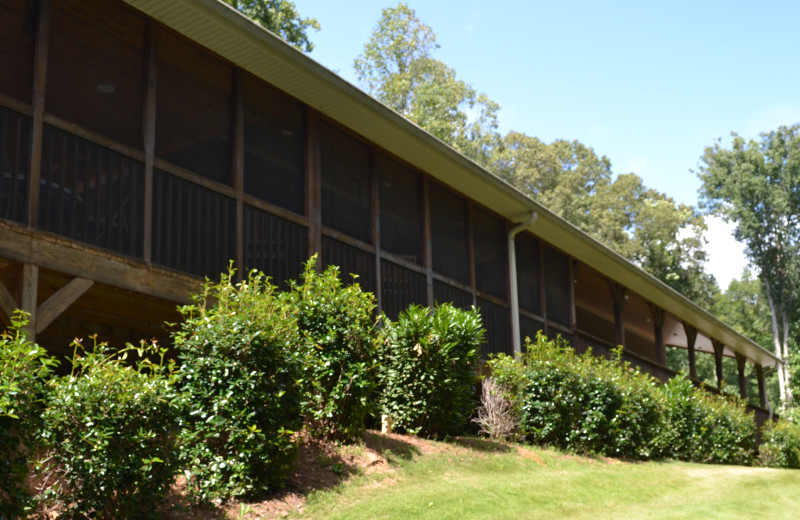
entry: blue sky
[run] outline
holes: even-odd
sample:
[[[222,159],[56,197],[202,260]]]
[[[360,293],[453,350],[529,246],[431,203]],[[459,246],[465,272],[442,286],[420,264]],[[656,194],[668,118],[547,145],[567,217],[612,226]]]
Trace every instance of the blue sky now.
[[[456,69],[458,76],[500,104],[500,131],[517,130],[549,142],[555,139],[577,139],[611,160],[614,173],[637,172],[648,186],[668,194],[679,202],[697,205],[699,182],[694,172],[704,149],[720,137],[727,144],[731,130],[747,137],[800,121],[800,29],[800,2],[784,1],[580,1],[494,1],[408,0],[419,18],[434,29],[441,47],[435,55]],[[361,52],[384,8],[396,3],[358,0],[339,3],[319,0],[294,0],[300,14],[318,18],[323,30],[310,36],[317,47],[309,56],[355,84],[352,61]],[[742,266],[733,267],[732,255],[725,250],[722,263],[738,275]],[[710,248],[723,253],[722,245]]]

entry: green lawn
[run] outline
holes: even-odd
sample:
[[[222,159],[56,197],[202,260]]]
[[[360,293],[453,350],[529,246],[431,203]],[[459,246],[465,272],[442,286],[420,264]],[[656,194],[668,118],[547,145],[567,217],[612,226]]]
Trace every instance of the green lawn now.
[[[569,456],[548,450],[507,448],[505,452],[486,451],[487,442],[477,449],[450,444],[435,443],[435,452],[423,455],[410,446],[401,456],[395,456],[395,471],[356,478],[338,488],[313,495],[300,517],[318,519],[564,519],[632,519],[797,518],[800,513],[800,472],[735,466],[719,466],[679,463],[640,463]]]

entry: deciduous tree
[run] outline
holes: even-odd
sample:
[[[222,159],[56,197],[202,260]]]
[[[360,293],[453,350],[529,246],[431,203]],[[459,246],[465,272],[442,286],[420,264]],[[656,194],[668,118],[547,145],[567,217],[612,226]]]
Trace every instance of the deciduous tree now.
[[[434,58],[433,53],[438,47],[435,33],[416,16],[415,11],[401,2],[395,7],[383,9],[381,17],[362,53],[354,61],[356,76],[364,88],[377,99],[478,163],[487,164],[493,149],[500,141],[497,118],[498,105],[464,81],[457,78],[455,70],[442,61]]]
[[[745,244],[747,254],[752,264],[758,268],[771,314],[771,332],[776,355],[787,363],[790,356],[790,335],[792,323],[800,316],[800,124],[789,127],[783,125],[775,131],[760,134],[760,139],[747,141],[733,132],[731,148],[724,148],[719,140],[712,146],[705,149],[698,172],[702,183],[701,194],[705,205],[728,221],[736,224],[734,236]],[[783,365],[778,372],[781,397],[784,402],[791,400],[788,366]]]
[[[308,37],[307,33],[310,29],[319,30],[320,26],[317,20],[313,18],[301,18],[293,2],[286,0],[222,0],[228,4],[270,31],[278,35],[292,45],[306,52],[311,52],[314,46]]]

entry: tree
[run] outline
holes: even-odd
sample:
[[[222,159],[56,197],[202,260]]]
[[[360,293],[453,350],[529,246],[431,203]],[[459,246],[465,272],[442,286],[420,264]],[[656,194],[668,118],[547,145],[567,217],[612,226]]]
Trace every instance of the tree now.
[[[504,138],[502,147],[496,151],[492,165],[497,174],[551,210],[618,252],[680,292],[706,307],[710,307],[717,288],[715,280],[703,270],[706,257],[702,235],[706,227],[703,219],[692,207],[675,203],[671,198],[644,185],[641,178],[633,173],[614,176],[609,158],[597,156],[593,149],[577,141],[557,140],[549,144],[519,132],[509,132]]]
[[[279,36],[289,43],[301,50],[311,52],[314,46],[310,41],[307,34],[308,29],[320,30],[320,26],[317,20],[313,18],[301,18],[293,2],[286,0],[223,0],[223,1],[268,30]]]
[[[381,17],[362,53],[354,61],[356,76],[366,91],[385,104],[468,157],[482,164],[488,164],[492,151],[499,143],[497,115],[499,106],[485,95],[476,91],[472,86],[457,78],[455,70],[432,56],[438,46],[433,30],[416,17],[415,11],[401,2],[395,7],[383,9]]]
[[[719,140],[712,146],[706,148],[699,169],[699,176],[702,182],[701,195],[708,209],[722,216],[725,220],[737,224],[733,235],[746,245],[746,253],[752,264],[758,268],[771,315],[771,331],[776,356],[785,362],[778,370],[781,397],[784,403],[791,401],[790,376],[787,364],[790,356],[790,335],[792,322],[800,316],[800,124],[789,127],[782,126],[776,131],[760,134],[760,140],[747,141],[733,132],[731,149],[723,148]]]

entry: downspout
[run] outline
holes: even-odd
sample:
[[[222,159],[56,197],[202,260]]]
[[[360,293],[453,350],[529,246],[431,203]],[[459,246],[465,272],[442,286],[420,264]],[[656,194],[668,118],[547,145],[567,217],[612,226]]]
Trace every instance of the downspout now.
[[[515,236],[525,228],[531,224],[538,218],[538,213],[533,210],[530,216],[525,222],[516,224],[509,230],[507,242],[508,246],[509,275],[510,281],[510,301],[512,324],[512,332],[513,350],[514,354],[521,354],[521,346],[518,293],[515,242]]]

